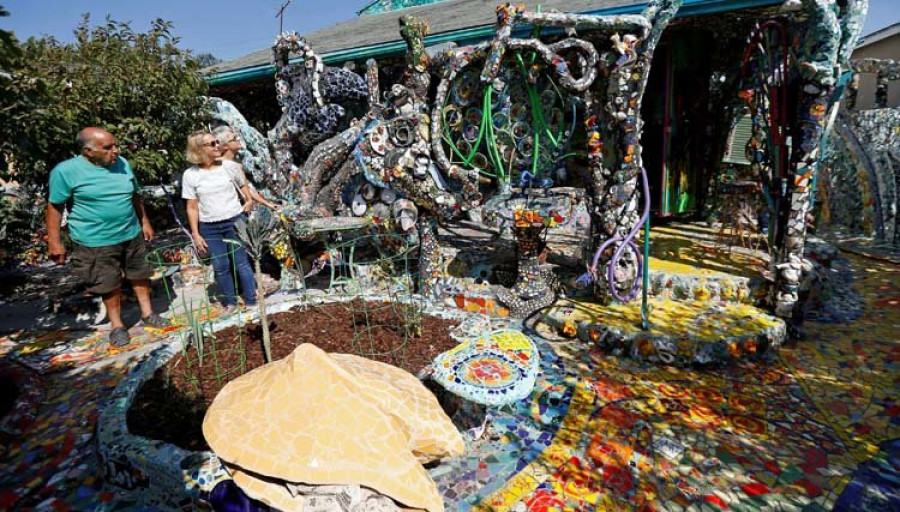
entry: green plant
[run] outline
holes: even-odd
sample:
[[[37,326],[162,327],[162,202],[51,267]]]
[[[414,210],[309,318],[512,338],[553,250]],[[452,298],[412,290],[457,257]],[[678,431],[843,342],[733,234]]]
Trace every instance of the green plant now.
[[[265,294],[263,290],[262,274],[260,261],[265,248],[270,241],[278,225],[278,218],[265,208],[255,208],[246,219],[240,220],[235,226],[236,233],[254,264],[254,271],[257,284],[258,296],[258,301],[263,338],[263,349],[266,363],[271,362],[272,358],[270,344],[270,336],[266,309]]]
[[[46,243],[43,237],[43,203],[40,192],[26,189],[22,186],[15,195],[3,193],[0,197],[0,264],[10,260],[19,260],[29,264],[39,263],[46,254]]]

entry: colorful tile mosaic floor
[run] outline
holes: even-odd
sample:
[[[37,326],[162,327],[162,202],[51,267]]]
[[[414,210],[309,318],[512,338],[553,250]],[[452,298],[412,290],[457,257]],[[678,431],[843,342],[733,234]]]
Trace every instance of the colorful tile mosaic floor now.
[[[443,462],[431,470],[450,511],[711,510],[900,510],[900,269],[897,264],[849,255],[845,269],[863,302],[859,317],[845,324],[832,317],[828,323],[807,322],[805,341],[781,349],[779,359],[769,364],[747,364],[709,371],[655,367],[605,356],[576,343],[536,340],[543,361],[535,390],[528,398],[507,406],[489,409],[489,429],[480,439],[469,442],[466,456]],[[92,438],[99,405],[123,375],[146,351],[134,350],[72,370],[43,374],[43,400],[37,418],[20,437],[0,444],[0,509],[45,510],[136,510],[133,499],[98,482]],[[0,347],[7,354],[11,341]]]

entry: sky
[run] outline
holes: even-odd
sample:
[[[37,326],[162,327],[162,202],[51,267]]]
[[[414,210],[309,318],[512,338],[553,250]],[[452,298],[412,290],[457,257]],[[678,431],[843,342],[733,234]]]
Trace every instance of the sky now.
[[[221,60],[229,60],[270,46],[279,30],[279,21],[275,16],[285,0],[32,0],[0,0],[0,4],[11,13],[9,17],[0,18],[0,28],[13,31],[20,40],[48,35],[65,42],[71,42],[73,31],[80,21],[83,13],[90,13],[92,24],[102,23],[107,15],[118,21],[130,21],[132,28],[138,31],[147,31],[153,19],[160,18],[173,22],[175,35],[181,38],[181,45],[198,53],[210,53]],[[307,33],[355,17],[357,12],[372,0],[293,0],[285,11],[284,29]],[[863,35],[900,21],[900,0],[871,0]]]

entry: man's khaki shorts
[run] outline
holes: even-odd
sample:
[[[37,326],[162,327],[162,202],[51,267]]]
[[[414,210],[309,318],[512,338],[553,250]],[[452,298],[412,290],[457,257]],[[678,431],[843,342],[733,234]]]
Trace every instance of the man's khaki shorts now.
[[[88,292],[98,295],[105,295],[120,288],[123,276],[130,280],[140,280],[149,279],[155,272],[146,259],[147,253],[147,244],[143,238],[144,234],[140,233],[132,240],[109,246],[97,247],[86,247],[76,244],[73,251],[71,260],[73,273],[85,284]]]

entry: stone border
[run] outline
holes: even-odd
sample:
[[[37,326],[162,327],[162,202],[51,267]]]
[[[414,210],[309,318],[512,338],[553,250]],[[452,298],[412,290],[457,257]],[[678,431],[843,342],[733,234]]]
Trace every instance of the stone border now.
[[[755,301],[755,290],[760,287],[759,279],[755,277],[746,277],[726,275],[716,276],[697,276],[684,274],[670,273],[660,270],[651,269],[650,276],[649,296],[674,300],[692,300],[708,302],[721,301],[751,304]]]
[[[97,427],[96,443],[101,474],[106,481],[123,489],[137,492],[141,505],[162,510],[178,511],[208,506],[206,499],[217,483],[230,478],[213,451],[188,451],[171,444],[131,434],[127,427],[127,413],[142,384],[151,378],[154,372],[182,350],[187,331],[174,332],[129,372],[116,387],[108,401],[101,404]],[[343,302],[361,298],[372,301],[389,300],[404,302],[388,295],[353,295],[342,297],[328,296],[327,292],[318,297],[308,294],[287,296],[268,305],[268,315],[283,312],[297,306],[319,306],[328,303]],[[472,315],[467,313],[438,309],[426,302],[422,313],[443,318],[462,319]],[[241,318],[236,316],[212,322],[214,332],[237,324]],[[255,321],[259,315],[256,311],[243,316],[244,323]],[[422,297],[408,295],[415,300]]]
[[[735,362],[747,360],[761,360],[768,353],[781,345],[787,335],[787,327],[783,320],[774,318],[775,324],[760,331],[724,337],[713,341],[701,341],[687,336],[675,337],[666,335],[646,333],[642,331],[627,332],[622,328],[584,321],[575,321],[575,331],[570,336],[586,343],[595,344],[601,349],[616,355],[657,364],[679,366],[721,364],[731,364]],[[549,328],[560,330],[565,322],[545,314],[541,319]]]

